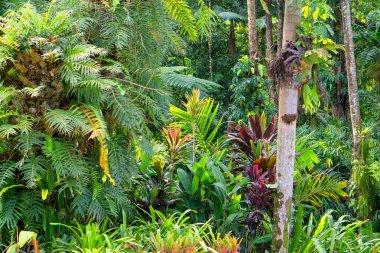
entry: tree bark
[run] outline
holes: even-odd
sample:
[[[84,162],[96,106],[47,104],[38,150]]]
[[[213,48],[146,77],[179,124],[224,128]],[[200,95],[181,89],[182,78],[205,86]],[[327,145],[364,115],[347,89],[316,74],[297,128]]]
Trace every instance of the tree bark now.
[[[249,52],[250,60],[253,61],[258,57],[258,31],[256,19],[256,5],[255,0],[247,0],[248,18],[248,30],[249,48]]]
[[[361,119],[360,114],[359,103],[359,99],[357,79],[356,67],[354,51],[353,36],[351,21],[350,4],[349,0],[340,0],[341,8],[343,28],[344,34],[345,56],[348,84],[348,90],[350,110],[350,114],[352,127],[353,139],[353,151],[354,159],[358,160],[360,157],[360,139],[359,135]]]
[[[235,39],[234,22],[232,19],[230,22],[230,27],[229,44],[229,52],[231,56],[235,57],[237,52]]]
[[[291,217],[293,190],[294,161],[295,155],[296,129],[296,125],[298,98],[298,88],[286,81],[282,81],[279,86],[280,87],[279,96],[279,110],[278,133],[278,139],[276,173],[278,187],[274,202],[274,212],[272,233],[273,235],[272,241],[273,245],[272,250],[276,253],[286,253],[288,249]],[[296,28],[300,21],[300,16],[301,12],[297,5],[297,1],[286,1],[285,9],[282,45],[283,49],[287,45],[287,41],[296,41]]]
[[[273,30],[272,17],[271,13],[265,13],[266,32],[265,34],[266,38],[266,56],[269,60],[269,61],[273,59],[274,55],[273,40]],[[265,2],[268,8],[269,9],[271,5],[271,0],[266,0]]]
[[[284,1],[286,0],[277,0],[278,21],[278,33],[277,50],[277,51],[278,56],[281,52],[283,36],[283,32],[284,16]]]

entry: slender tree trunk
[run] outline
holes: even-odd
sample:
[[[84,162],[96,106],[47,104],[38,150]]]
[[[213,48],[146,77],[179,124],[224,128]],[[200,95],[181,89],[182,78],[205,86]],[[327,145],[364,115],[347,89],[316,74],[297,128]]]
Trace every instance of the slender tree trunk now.
[[[277,50],[277,51],[278,56],[281,52],[283,36],[283,32],[284,16],[284,1],[286,0],[277,0],[278,21],[278,33]]]
[[[213,71],[212,60],[213,62],[212,55],[212,31],[208,38],[208,48],[209,64],[209,68],[210,80],[213,80]],[[209,0],[209,9],[212,9],[212,4],[211,0]]]
[[[290,83],[284,81],[280,83],[279,100],[278,142],[276,172],[278,186],[274,204],[274,212],[272,233],[273,235],[273,252],[286,253],[288,249],[291,217],[293,190],[294,161],[295,155],[296,129],[297,108],[298,100],[298,89]],[[297,1],[286,1],[285,8],[282,46],[283,48],[287,45],[287,41],[296,41],[296,28],[300,20],[300,10],[297,5]]]
[[[253,61],[258,57],[258,31],[256,19],[256,5],[255,0],[247,0],[248,18],[248,26],[249,52],[250,60]]]
[[[266,32],[265,34],[266,38],[266,56],[269,60],[269,61],[273,59],[274,55],[273,40],[273,30],[272,17],[271,13],[267,13],[265,14]],[[271,5],[271,0],[267,0],[265,1],[268,8],[269,9]]]
[[[230,22],[230,27],[229,44],[229,52],[231,56],[235,57],[237,52],[235,38],[234,22],[232,19]]]
[[[350,4],[349,0],[341,0],[341,8],[343,28],[344,34],[345,56],[347,74],[348,82],[348,90],[350,110],[350,114],[352,127],[353,137],[353,151],[354,159],[360,159],[360,149],[359,151],[360,140],[359,133],[361,120],[360,116],[359,101],[356,67],[354,52],[353,35],[351,21]]]

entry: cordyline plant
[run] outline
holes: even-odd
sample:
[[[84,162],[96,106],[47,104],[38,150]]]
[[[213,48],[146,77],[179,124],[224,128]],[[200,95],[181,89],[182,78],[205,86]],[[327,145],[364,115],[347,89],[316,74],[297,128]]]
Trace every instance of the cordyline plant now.
[[[186,153],[186,148],[189,143],[190,137],[190,135],[186,135],[182,137],[182,134],[181,129],[176,126],[173,127],[165,128],[164,128],[162,132],[162,134],[165,139],[168,146],[168,157],[169,169],[173,169],[175,163],[181,162],[184,159],[180,158]]]
[[[228,133],[228,138],[233,144],[231,149],[234,153],[233,158],[235,165],[235,170],[239,173],[244,173],[249,179],[249,183],[245,186],[246,197],[252,210],[248,215],[244,222],[250,230],[254,234],[258,231],[266,213],[269,213],[273,206],[273,200],[272,196],[273,190],[268,186],[275,183],[275,173],[276,157],[270,149],[270,144],[276,139],[276,116],[274,115],[267,126],[265,113],[263,112],[261,116],[257,115],[249,115],[249,126],[243,122],[241,126],[233,122],[229,122],[227,133]]]

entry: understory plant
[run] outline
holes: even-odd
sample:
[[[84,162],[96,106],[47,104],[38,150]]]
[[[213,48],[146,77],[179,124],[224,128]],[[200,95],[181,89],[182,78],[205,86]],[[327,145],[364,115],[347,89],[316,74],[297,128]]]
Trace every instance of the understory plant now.
[[[273,207],[273,186],[275,182],[275,171],[276,159],[273,148],[271,145],[276,137],[275,131],[276,129],[276,116],[273,117],[267,126],[265,113],[262,113],[261,118],[257,114],[248,116],[249,124],[242,123],[241,127],[234,122],[230,122],[227,130],[228,138],[232,143],[233,159],[235,164],[234,168],[236,172],[241,173],[248,179],[243,191],[245,193],[249,208],[248,215],[244,221],[253,235],[265,233],[265,228],[262,226],[265,219],[270,216],[270,213]]]
[[[289,252],[299,252],[303,253],[312,252],[366,252],[371,253],[378,252],[379,248],[379,239],[373,239],[373,232],[369,231],[364,228],[365,221],[359,221],[350,219],[349,216],[344,215],[336,219],[334,218],[333,211],[329,210],[318,220],[311,212],[306,222],[306,223],[300,226],[295,226],[291,240]]]

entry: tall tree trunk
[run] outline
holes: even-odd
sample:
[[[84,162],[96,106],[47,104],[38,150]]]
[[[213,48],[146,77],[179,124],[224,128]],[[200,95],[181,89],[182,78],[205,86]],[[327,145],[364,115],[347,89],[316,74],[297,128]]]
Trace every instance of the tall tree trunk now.
[[[213,62],[212,55],[212,31],[208,38],[208,48],[209,64],[209,70],[210,80],[213,80],[213,71],[212,60]],[[211,0],[209,0],[209,8],[211,11],[212,7],[212,3]]]
[[[343,93],[344,85],[340,77],[342,72],[344,71],[344,61],[343,53],[339,51],[339,61],[338,65],[334,71],[334,73],[336,77],[335,85],[336,89],[335,103],[333,106],[333,114],[336,119],[340,119],[340,118],[344,117],[344,120],[346,120],[345,106],[346,106],[346,94]],[[343,32],[342,35],[343,37]]]
[[[250,60],[253,61],[258,57],[258,31],[256,19],[256,5],[255,0],[247,0],[248,18],[248,30],[249,48],[249,52]]]
[[[237,52],[235,38],[234,22],[232,19],[230,22],[230,27],[229,44],[229,52],[231,56],[235,57]]]
[[[284,15],[284,1],[286,0],[277,0],[278,21],[278,33],[277,50],[277,51],[278,56],[281,52],[283,37],[283,33]]]
[[[341,0],[341,7],[342,19],[344,34],[345,56],[347,74],[348,82],[348,90],[350,110],[350,114],[352,127],[353,137],[353,151],[354,159],[360,159],[360,152],[359,148],[360,142],[359,133],[361,120],[360,116],[359,101],[357,78],[355,58],[354,53],[354,49],[352,28],[351,21],[350,4],[349,0]]]
[[[274,55],[273,40],[273,30],[272,17],[271,13],[265,13],[266,32],[265,31],[266,41],[266,56],[269,60],[269,61],[273,59]],[[268,8],[269,9],[271,5],[271,0],[265,0],[265,2]]]
[[[296,129],[297,108],[298,100],[298,88],[286,81],[282,81],[279,86],[279,110],[278,133],[278,140],[276,172],[278,186],[274,204],[274,212],[272,233],[273,235],[273,252],[286,253],[288,249],[291,217],[293,190],[294,161],[295,155]],[[300,16],[301,12],[297,5],[297,1],[286,1],[285,9],[282,46],[283,48],[287,45],[287,41],[296,41],[296,28],[300,20]]]

